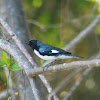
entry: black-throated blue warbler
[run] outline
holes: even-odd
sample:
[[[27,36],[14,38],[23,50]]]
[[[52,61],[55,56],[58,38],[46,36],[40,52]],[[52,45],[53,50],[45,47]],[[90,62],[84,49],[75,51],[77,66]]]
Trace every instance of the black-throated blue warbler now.
[[[35,39],[31,39],[33,40],[30,40],[27,44],[33,49],[34,53],[42,59],[47,60],[51,60],[62,59],[75,58],[84,58],[79,56],[73,55],[71,53],[59,48],[49,45],[44,43],[39,40]]]

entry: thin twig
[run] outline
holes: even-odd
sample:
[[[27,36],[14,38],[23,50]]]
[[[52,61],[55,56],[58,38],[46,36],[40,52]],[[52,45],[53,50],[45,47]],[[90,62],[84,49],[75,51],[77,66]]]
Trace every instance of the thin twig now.
[[[100,21],[100,15],[98,15],[94,21],[85,29],[81,32],[80,33],[78,36],[67,45],[66,45],[64,49],[67,50],[74,46],[76,45],[74,44],[76,44],[83,38],[88,34],[89,34],[89,33]]]
[[[50,95],[49,93],[48,100],[52,100],[51,99],[54,93],[55,95],[65,84],[68,85],[68,84],[72,79],[72,77],[76,75],[76,74],[82,70],[80,67],[77,71],[77,69],[69,75],[66,77],[68,78],[66,78],[54,89],[51,93]]]
[[[51,87],[49,83],[50,82],[46,82],[48,81],[44,79],[46,79],[44,75],[42,73],[40,78],[43,80],[44,80],[44,82],[47,88],[49,93],[51,93],[53,89]],[[52,96],[53,96],[54,100],[58,100],[60,99],[56,96],[55,92]],[[39,76],[40,76],[40,75],[39,74]]]
[[[63,100],[69,100],[67,99],[71,96],[74,91],[79,85],[85,76],[90,72],[92,68],[87,68],[89,69],[86,69],[82,75],[82,76],[75,84],[70,90],[66,96],[65,96]]]
[[[94,12],[95,12],[98,5],[98,3],[97,1],[94,5],[94,6],[90,15],[88,19],[84,24],[82,27],[83,30],[85,26],[89,23],[91,19],[94,14]]]
[[[8,90],[8,86],[9,84],[10,92],[11,96],[13,100],[16,100],[15,91],[13,89],[13,83],[9,72],[8,68],[5,68],[6,75],[8,76],[8,80],[7,78],[8,82],[7,85],[8,83],[7,88]]]
[[[75,24],[76,20],[80,21],[81,20],[88,17],[89,16],[82,16],[81,18],[73,19],[69,20],[71,21],[67,20],[67,23],[60,23],[56,24],[44,25],[35,20],[31,19],[26,21],[29,23],[31,23],[35,25],[41,29],[50,28],[59,28],[69,23],[71,23]],[[66,20],[65,19],[65,21],[66,21]]]

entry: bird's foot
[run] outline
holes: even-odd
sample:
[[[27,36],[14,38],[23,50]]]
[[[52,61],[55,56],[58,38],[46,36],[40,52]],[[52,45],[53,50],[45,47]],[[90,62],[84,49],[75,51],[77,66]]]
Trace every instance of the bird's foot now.
[[[53,60],[55,61],[52,61],[41,68],[43,68],[43,70],[47,70],[50,66],[52,64],[57,60]]]

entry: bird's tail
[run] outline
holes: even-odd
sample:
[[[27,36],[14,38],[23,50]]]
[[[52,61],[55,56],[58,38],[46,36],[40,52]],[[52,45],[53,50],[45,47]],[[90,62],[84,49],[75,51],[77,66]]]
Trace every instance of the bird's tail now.
[[[73,55],[71,53],[70,57],[71,56],[74,58],[78,58],[82,59],[84,58],[79,56]]]

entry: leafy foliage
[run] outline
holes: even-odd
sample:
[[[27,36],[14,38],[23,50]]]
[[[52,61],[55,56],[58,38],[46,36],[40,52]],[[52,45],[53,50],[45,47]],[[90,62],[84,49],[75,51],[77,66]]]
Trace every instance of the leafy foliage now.
[[[1,52],[3,62],[4,62],[6,66],[9,66],[10,64],[10,60],[6,52],[4,51]]]
[[[10,70],[15,71],[17,71],[22,70],[20,66],[19,66],[17,62],[15,62],[10,66]]]
[[[0,67],[5,67],[3,66],[7,67],[12,71],[17,71],[22,70],[20,66],[19,66],[17,62],[14,61],[14,59],[10,59],[8,55],[5,51],[2,51],[1,54],[2,56],[2,60],[0,62]]]

